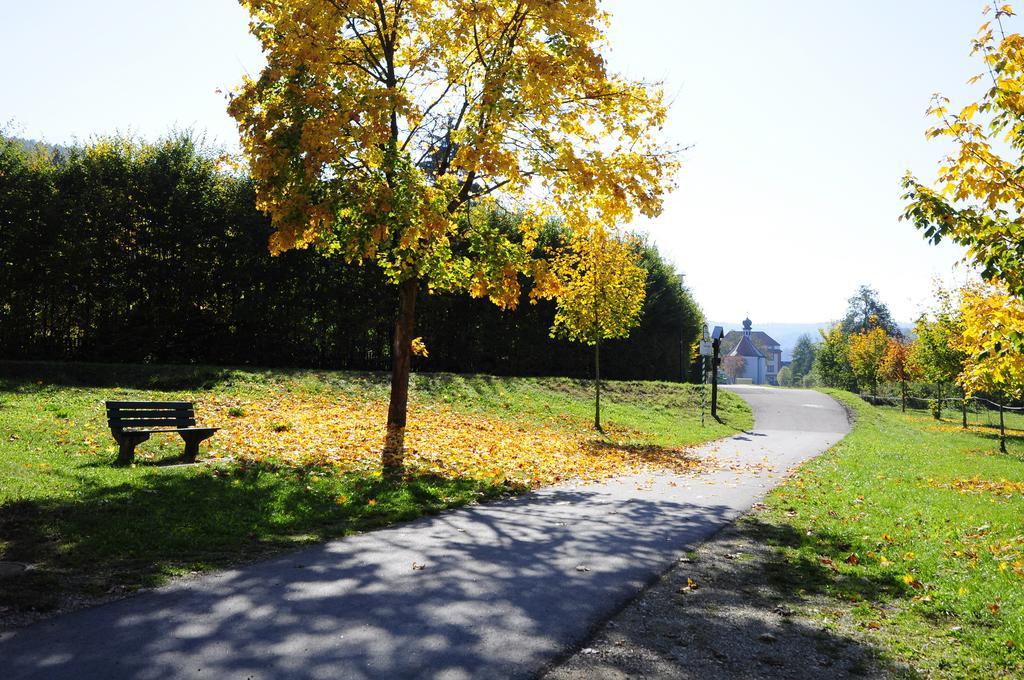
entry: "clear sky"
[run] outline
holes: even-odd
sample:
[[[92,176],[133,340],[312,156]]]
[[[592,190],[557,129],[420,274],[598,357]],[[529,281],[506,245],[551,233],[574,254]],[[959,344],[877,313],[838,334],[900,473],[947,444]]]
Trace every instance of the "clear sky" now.
[[[969,42],[981,20],[982,2],[924,0],[841,2],[770,1],[610,0],[602,4],[613,13],[611,64],[632,76],[663,81],[674,103],[667,135],[688,146],[677,192],[669,198],[662,218],[639,224],[683,273],[709,318],[738,319],[748,314],[757,322],[815,322],[841,317],[847,299],[862,282],[877,288],[899,320],[912,320],[928,298],[932,277],[961,281],[966,273],[952,271],[960,253],[952,247],[929,247],[911,225],[901,222],[900,178],[908,168],[930,181],[943,148],[924,139],[924,112],[933,91],[961,98],[971,93],[964,81],[980,69],[968,56]],[[154,138],[176,126],[206,131],[210,141],[234,148],[236,135],[220,95],[263,64],[257,44],[247,33],[247,14],[230,0],[181,0],[160,3],[131,0],[37,0],[31,3],[0,0],[5,29],[0,45],[0,123],[11,122],[14,133],[55,143],[118,131]]]

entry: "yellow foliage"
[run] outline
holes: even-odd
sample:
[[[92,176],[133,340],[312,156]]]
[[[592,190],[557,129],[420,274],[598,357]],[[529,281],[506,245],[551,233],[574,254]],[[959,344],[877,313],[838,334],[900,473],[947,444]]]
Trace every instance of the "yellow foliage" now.
[[[423,357],[425,358],[429,356],[429,353],[424,342],[423,343],[422,337],[416,337],[411,342],[411,351],[414,355]]]
[[[1017,482],[1004,479],[996,481],[984,480],[977,476],[970,479],[960,479],[953,481],[950,487],[962,493],[987,493],[1004,496],[1014,496],[1012,495],[1024,496],[1024,482]]]
[[[484,416],[456,413],[436,406],[416,405],[405,434],[406,470],[447,476],[509,481],[535,487],[570,480],[596,481],[623,474],[665,469],[682,473],[701,471],[715,464],[713,459],[696,459],[683,450],[615,443],[636,433],[609,428],[607,437],[597,438],[577,435],[557,421],[542,427]],[[298,466],[332,466],[340,471],[375,469],[379,464],[381,437],[378,423],[386,416],[387,406],[383,401],[364,401],[338,396],[299,396],[285,392],[276,398],[244,402],[213,397],[199,406],[212,423],[231,422],[211,443],[216,457],[229,456],[241,461],[266,462]],[[230,408],[242,407],[243,416],[230,417]],[[287,421],[289,428],[277,431],[273,424]]]
[[[1003,5],[991,10],[994,20],[985,22],[972,44],[972,53],[981,60],[984,73],[971,79],[971,83],[985,80],[980,98],[956,110],[944,96],[936,95],[927,113],[935,119],[935,125],[926,132],[927,137],[951,142],[953,151],[941,161],[935,188],[925,186],[908,172],[903,181],[907,206],[903,218],[913,221],[933,243],[948,239],[967,247],[969,259],[979,266],[985,279],[991,282],[1000,282],[1018,297],[1024,296],[1024,258],[1017,245],[1024,239],[1024,189],[1020,169],[1024,162],[1024,36],[1009,31],[1006,22],[1014,14],[1009,5]]]
[[[867,331],[851,334],[848,342],[850,363],[857,378],[862,384],[866,383],[874,392],[883,367],[883,362],[889,347],[889,338],[884,329],[877,326]]]
[[[880,367],[880,377],[895,382],[903,383],[914,380],[922,374],[922,370],[917,361],[914,343],[898,338],[888,338],[886,347]]]
[[[1006,397],[1020,399],[1024,394],[1024,353],[1013,345],[1012,338],[1024,332],[1024,301],[1011,295],[1003,288],[996,286],[976,285],[965,288],[961,295],[962,334],[954,339],[955,347],[966,355],[964,369],[957,380],[969,395],[981,392],[995,393]]]
[[[268,63],[256,79],[248,79],[232,94],[228,109],[238,124],[243,148],[256,184],[259,207],[270,213],[276,231],[270,244],[274,252],[313,244],[345,254],[351,261],[377,261],[394,283],[416,277],[437,288],[466,290],[509,308],[519,299],[519,274],[535,274],[533,251],[541,225],[555,214],[573,231],[584,232],[592,223],[615,224],[658,214],[677,165],[676,153],[657,139],[667,114],[661,89],[610,72],[605,59],[607,16],[595,0],[322,0],[240,0],[251,14],[251,31],[260,41]],[[479,214],[498,210],[498,199],[524,216],[519,225],[521,239],[488,227]]]
[[[559,251],[551,264],[558,282],[556,314],[552,334],[563,333],[572,340],[592,345],[607,339],[626,337],[639,320],[645,298],[646,270],[639,264],[634,242],[598,226],[584,235],[574,235],[566,246]]]

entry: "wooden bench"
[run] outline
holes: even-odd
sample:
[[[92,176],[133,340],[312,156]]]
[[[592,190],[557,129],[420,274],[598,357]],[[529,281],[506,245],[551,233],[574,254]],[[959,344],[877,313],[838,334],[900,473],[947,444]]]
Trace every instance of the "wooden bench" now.
[[[194,462],[201,442],[213,436],[220,429],[212,427],[197,427],[192,403],[184,402],[106,401],[106,407],[108,422],[115,441],[119,444],[119,454],[115,465],[129,465],[133,462],[135,446],[147,440],[154,433],[180,433],[185,443],[182,461],[190,463]]]

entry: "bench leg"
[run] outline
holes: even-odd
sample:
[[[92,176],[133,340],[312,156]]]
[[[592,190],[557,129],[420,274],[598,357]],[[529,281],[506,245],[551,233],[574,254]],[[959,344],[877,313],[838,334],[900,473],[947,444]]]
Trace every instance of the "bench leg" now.
[[[194,463],[198,454],[199,449],[200,439],[193,437],[185,437],[185,448],[182,456],[182,460],[187,463]]]
[[[119,435],[115,435],[115,439],[119,445],[119,452],[118,457],[114,464],[117,466],[127,466],[132,464],[134,460],[134,450],[137,445],[149,439],[149,434],[127,434],[123,433]]]
[[[202,441],[211,437],[213,433],[181,433],[186,446],[182,455],[183,462],[188,463],[194,463],[199,451],[199,446]]]

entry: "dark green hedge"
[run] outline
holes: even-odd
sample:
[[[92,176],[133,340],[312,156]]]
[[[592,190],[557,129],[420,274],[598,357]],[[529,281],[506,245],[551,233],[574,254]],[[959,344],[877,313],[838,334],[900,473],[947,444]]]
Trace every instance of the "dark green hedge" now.
[[[0,358],[127,362],[171,362],[386,370],[396,294],[374,267],[356,267],[312,250],[292,251],[271,258],[265,245],[271,229],[267,218],[256,210],[250,180],[219,171],[214,157],[189,135],[175,135],[153,145],[121,139],[100,141],[81,147],[52,149],[0,136]],[[453,294],[421,297],[417,328],[430,350],[430,358],[417,360],[419,370],[505,374],[587,376],[591,370],[590,349],[548,337],[554,310],[552,303],[522,304],[517,311],[503,312],[487,302]],[[679,379],[701,323],[700,312],[679,277],[651,246],[645,246],[644,261],[648,272],[648,298],[641,324],[629,340],[610,343],[602,353],[602,371],[612,378]]]

